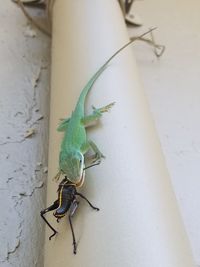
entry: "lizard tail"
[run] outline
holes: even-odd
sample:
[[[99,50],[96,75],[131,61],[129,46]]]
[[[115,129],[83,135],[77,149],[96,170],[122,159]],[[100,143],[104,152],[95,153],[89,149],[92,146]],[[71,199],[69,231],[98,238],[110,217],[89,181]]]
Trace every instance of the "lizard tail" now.
[[[84,109],[84,105],[85,99],[90,90],[95,82],[101,74],[105,69],[111,60],[124,49],[132,43],[137,40],[142,38],[145,35],[151,32],[157,28],[152,28],[139,36],[131,40],[127,43],[124,45],[113,54],[98,70],[92,77],[88,82],[84,88],[83,89],[81,93],[78,101],[77,104],[79,107],[80,108]]]

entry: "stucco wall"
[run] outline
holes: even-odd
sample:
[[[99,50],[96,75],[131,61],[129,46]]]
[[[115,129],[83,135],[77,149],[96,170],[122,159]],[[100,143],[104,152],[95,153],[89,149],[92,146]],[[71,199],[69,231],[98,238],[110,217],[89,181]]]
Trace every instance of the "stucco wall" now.
[[[15,4],[10,1],[1,1],[0,16],[0,108],[0,199],[0,266],[5,267],[13,267],[42,266],[43,254],[43,237],[44,225],[40,218],[40,210],[44,207],[45,193],[45,184],[47,161],[48,121],[49,97],[49,50],[50,40],[35,29],[31,29],[21,11]],[[35,133],[31,136],[26,138],[27,130],[34,129]]]

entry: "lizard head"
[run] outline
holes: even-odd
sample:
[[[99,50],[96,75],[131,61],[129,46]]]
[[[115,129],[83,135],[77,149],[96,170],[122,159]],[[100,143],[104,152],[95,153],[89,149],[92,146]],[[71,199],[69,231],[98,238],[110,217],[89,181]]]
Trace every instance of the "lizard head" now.
[[[67,151],[61,151],[60,156],[59,162],[60,168],[62,171],[67,177],[67,179],[76,184],[80,182],[83,177],[84,173],[84,157],[82,153],[78,151],[71,151],[65,152]]]

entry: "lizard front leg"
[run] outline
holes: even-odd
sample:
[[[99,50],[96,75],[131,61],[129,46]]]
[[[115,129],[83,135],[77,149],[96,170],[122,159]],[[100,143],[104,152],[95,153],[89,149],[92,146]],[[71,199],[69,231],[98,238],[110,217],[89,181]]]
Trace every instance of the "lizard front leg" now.
[[[90,140],[88,140],[87,143],[84,144],[81,149],[82,153],[84,154],[90,150],[91,149],[94,153],[94,154],[86,158],[86,159],[89,164],[94,164],[92,163],[98,162],[100,163],[102,158],[106,158],[105,157],[94,142]]]
[[[94,158],[93,162],[100,161],[101,161],[102,158],[106,158],[105,157],[94,142],[90,140],[89,141],[90,147],[94,152],[95,153],[93,157],[94,157]]]

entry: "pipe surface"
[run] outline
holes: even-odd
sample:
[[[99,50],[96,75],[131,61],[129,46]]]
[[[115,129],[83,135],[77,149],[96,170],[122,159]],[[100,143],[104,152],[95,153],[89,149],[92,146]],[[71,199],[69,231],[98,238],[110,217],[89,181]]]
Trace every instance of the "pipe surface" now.
[[[65,266],[76,267],[82,266],[93,267],[113,266],[118,267],[125,266],[150,267],[190,267],[194,265],[189,244],[180,215],[177,204],[154,125],[143,90],[132,51],[130,47],[116,57],[109,65],[94,85],[86,101],[86,113],[91,112],[91,106],[100,107],[114,101],[116,102],[110,113],[104,114],[97,126],[88,130],[89,137],[96,142],[106,157],[100,165],[86,171],[86,179],[81,191],[92,203],[100,208],[99,212],[92,211],[82,199],[73,221],[78,245],[77,256],[73,255],[71,234],[69,225],[66,216],[57,226],[55,217],[48,215],[50,222],[56,226],[59,233],[54,240],[48,242],[48,237],[51,233],[48,228],[46,232],[45,259],[45,267]],[[62,134],[55,131],[60,118],[69,117],[74,108],[79,95],[85,84],[102,64],[118,49],[128,41],[128,36],[117,1],[113,0],[89,1],[90,0],[76,1],[57,0],[54,5],[53,16],[52,70],[51,87],[49,165],[49,175],[47,205],[51,204],[57,197],[57,186],[53,180],[58,168],[58,157]]]

